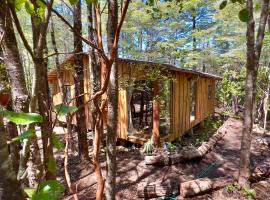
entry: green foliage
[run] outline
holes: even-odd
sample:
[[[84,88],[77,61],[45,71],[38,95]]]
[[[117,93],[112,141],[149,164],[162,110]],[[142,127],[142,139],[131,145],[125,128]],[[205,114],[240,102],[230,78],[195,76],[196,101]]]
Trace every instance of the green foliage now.
[[[250,189],[245,187],[243,188],[241,189],[243,190],[241,190],[244,195],[249,199],[251,199],[256,195],[256,191],[254,189]]]
[[[151,139],[144,144],[142,152],[146,154],[148,154],[152,153],[154,147],[153,143],[154,145],[153,140],[153,134],[151,138]]]
[[[37,190],[38,189],[30,188],[24,188],[24,192],[26,193],[28,197],[32,198],[35,194]]]
[[[243,22],[247,22],[250,14],[248,9],[246,8],[245,8],[240,11],[239,12],[238,17],[239,15],[239,19]]]
[[[30,188],[25,188],[24,190],[25,192],[28,196],[30,198],[33,200],[58,200],[61,196],[64,191],[64,186],[57,181],[55,180],[48,180],[43,182],[39,185],[38,189]]]
[[[196,146],[200,146],[203,142],[207,141],[209,137],[209,135],[207,131],[203,132],[199,135],[199,138],[197,138],[194,145]]]
[[[226,7],[227,3],[227,1],[225,0],[224,2],[223,0],[219,7],[220,10],[224,9]]]
[[[26,12],[30,14],[30,15],[34,15],[35,13],[35,11],[34,6],[31,2],[27,1],[25,3],[25,8]]]
[[[236,182],[233,183],[226,186],[226,188],[227,192],[231,193],[232,192],[236,189],[239,190],[240,189],[240,185]]]
[[[27,0],[15,0],[14,2],[14,6],[16,11],[20,11],[23,5],[26,1]]]
[[[69,2],[71,5],[75,5],[78,1],[79,0],[69,0]]]
[[[16,124],[21,125],[27,125],[33,123],[41,123],[43,120],[42,116],[40,114],[34,113],[22,113],[9,111],[5,110],[7,111],[2,111],[4,117],[10,121]]]
[[[66,114],[74,112],[78,109],[77,108],[76,106],[69,106],[64,104],[61,104],[57,105],[54,107],[56,112],[57,112],[59,116],[64,116]]]
[[[50,156],[48,162],[48,171],[54,174],[55,174],[57,166],[56,163],[56,161],[53,156]]]
[[[60,140],[58,136],[55,134],[57,133],[53,133],[52,135],[52,139],[53,147],[54,147],[58,150],[62,149],[64,145]]]
[[[165,143],[167,150],[171,151],[175,149],[176,149],[176,147],[173,143],[169,142],[167,142]]]
[[[30,129],[22,133],[18,136],[14,138],[12,138],[11,143],[14,143],[22,140],[31,138],[32,137],[36,136],[35,131],[34,129]]]

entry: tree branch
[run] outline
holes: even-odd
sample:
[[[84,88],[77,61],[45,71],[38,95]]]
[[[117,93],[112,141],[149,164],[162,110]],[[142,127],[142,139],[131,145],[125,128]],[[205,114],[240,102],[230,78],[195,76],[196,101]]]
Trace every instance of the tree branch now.
[[[115,58],[118,46],[118,43],[119,39],[122,26],[127,12],[130,0],[126,0],[121,14],[119,23],[118,23],[114,38],[114,42],[110,53],[110,57],[109,61],[112,63],[113,63]]]
[[[52,7],[52,12],[60,19],[62,19],[60,20],[69,27],[71,31],[77,35],[80,39],[93,48],[96,49],[99,54],[104,60],[108,61],[108,57],[105,54],[103,50],[98,47],[95,43],[89,40],[84,37],[74,29],[74,28],[66,19],[53,8]],[[46,5],[47,3],[43,0],[39,0],[42,2]]]
[[[47,8],[46,9],[45,19],[41,27],[41,29],[38,41],[37,49],[42,50],[43,50],[44,44],[45,46],[46,39],[45,39],[46,37],[48,26],[50,19],[53,7],[52,9],[52,7],[54,0],[50,0],[46,5]]]
[[[14,11],[14,7],[10,2],[9,0],[8,2],[8,6],[11,12],[13,19],[14,23],[19,34],[27,51],[28,51],[32,58],[33,60],[34,58],[34,54],[31,47],[28,42],[22,30],[22,28],[19,21],[18,17],[15,10]]]

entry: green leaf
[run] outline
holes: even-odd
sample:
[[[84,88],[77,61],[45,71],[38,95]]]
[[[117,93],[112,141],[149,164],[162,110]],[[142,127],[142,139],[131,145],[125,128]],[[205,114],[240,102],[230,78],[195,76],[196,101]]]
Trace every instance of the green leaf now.
[[[55,109],[59,116],[62,116],[69,113],[75,112],[77,109],[77,107],[75,106],[70,106],[62,104],[58,104],[60,105],[56,105],[55,108]]]
[[[16,11],[20,11],[22,7],[22,5],[27,1],[25,0],[15,0],[14,5]]]
[[[52,142],[54,147],[59,150],[63,148],[64,144],[60,141],[59,137],[54,133],[52,135]]]
[[[43,199],[50,200],[56,200],[60,198],[62,193],[64,192],[64,186],[62,184],[55,180],[48,180],[46,181],[41,183],[38,190],[38,194],[36,199],[39,200]]]
[[[36,193],[37,189],[33,188],[25,188],[23,189],[25,193],[26,193],[29,198],[33,198],[33,197]]]
[[[30,15],[34,15],[35,13],[34,5],[28,1],[26,1],[25,4],[25,8],[26,12],[30,14]]]
[[[22,140],[30,138],[34,136],[35,136],[35,130],[31,129],[29,130],[28,130],[24,132],[18,136],[12,139],[11,142],[12,143]]]
[[[146,3],[147,5],[152,6],[154,5],[154,0],[147,0]]]
[[[236,3],[238,1],[236,0],[231,0],[232,3]]]
[[[227,0],[226,0],[222,1],[222,2],[219,7],[220,10],[223,10],[226,6],[227,4]]]
[[[245,3],[245,0],[236,0],[238,3],[243,4]]]
[[[10,121],[16,124],[23,125],[27,125],[33,123],[41,123],[43,120],[42,116],[36,113],[23,113],[8,111],[3,111],[3,116]]]
[[[37,15],[40,17],[38,18],[44,19],[45,9],[43,8],[38,8],[37,11]],[[43,20],[42,19],[42,21],[43,21]]]
[[[53,156],[50,156],[48,162],[48,171],[54,174],[56,172],[56,168],[57,168],[56,162]]]
[[[250,14],[248,9],[246,8],[245,8],[240,11],[239,12],[238,16],[241,21],[243,22],[247,22]]]
[[[78,1],[79,0],[69,0],[69,1],[71,5],[75,5]]]
[[[46,8],[46,4],[44,4],[41,0],[37,0],[36,2],[39,7],[45,9]]]

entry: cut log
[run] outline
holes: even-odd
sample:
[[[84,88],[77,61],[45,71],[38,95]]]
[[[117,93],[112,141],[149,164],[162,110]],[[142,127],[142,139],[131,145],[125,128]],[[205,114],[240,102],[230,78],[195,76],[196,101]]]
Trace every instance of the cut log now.
[[[266,178],[270,176],[270,158],[266,158],[263,162],[258,165],[252,170],[251,181],[253,182],[257,182]]]
[[[210,138],[208,142],[203,142],[201,146],[196,149],[183,151],[179,153],[175,153],[170,155],[161,154],[159,155],[145,156],[145,164],[148,165],[168,165],[175,164],[181,162],[185,162],[202,158],[205,154],[206,154],[212,149],[213,149],[216,144],[226,133],[227,132],[222,129],[219,129],[224,131],[219,131]]]
[[[233,182],[233,179],[225,177],[222,177],[220,178],[211,179],[207,178],[203,178],[189,181],[181,183],[180,186],[180,193],[181,197],[189,197],[199,195],[214,189],[220,189],[228,185]]]
[[[140,183],[138,187],[137,194],[139,198],[153,198],[165,196],[168,195],[166,196],[178,195],[179,193],[179,184],[178,182],[164,181],[163,182],[159,181],[157,182],[150,183],[144,182]]]
[[[204,193],[212,189],[213,187],[213,182],[208,178],[201,178],[203,179],[198,179],[185,182],[181,183],[180,186],[180,195],[183,197],[187,197],[194,196],[199,194]]]

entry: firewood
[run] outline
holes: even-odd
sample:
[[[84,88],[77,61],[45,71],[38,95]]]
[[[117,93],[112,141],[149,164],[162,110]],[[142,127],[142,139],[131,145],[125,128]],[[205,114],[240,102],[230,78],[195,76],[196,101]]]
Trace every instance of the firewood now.
[[[175,153],[170,155],[161,155],[145,156],[145,164],[148,165],[167,165],[176,164],[176,163],[189,161],[199,159],[201,158],[212,149],[213,149],[217,142],[223,137],[226,132],[221,132],[219,131],[211,137],[208,142],[203,142],[203,144],[199,147],[197,149],[191,150],[183,151],[179,153]]]
[[[212,189],[213,187],[213,182],[208,178],[203,178],[199,179],[193,180],[185,182],[184,182],[180,184],[180,195],[183,197],[188,197],[197,195],[208,191]]]
[[[164,196],[178,195],[179,193],[179,184],[178,182],[164,181],[158,181],[150,183],[144,182],[140,183],[138,187],[137,194],[139,198],[154,198]]]

